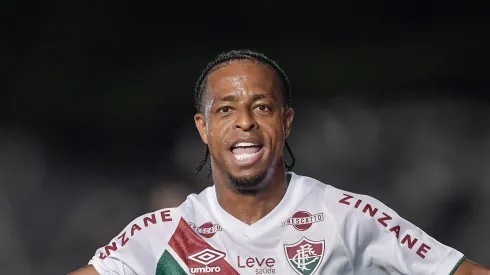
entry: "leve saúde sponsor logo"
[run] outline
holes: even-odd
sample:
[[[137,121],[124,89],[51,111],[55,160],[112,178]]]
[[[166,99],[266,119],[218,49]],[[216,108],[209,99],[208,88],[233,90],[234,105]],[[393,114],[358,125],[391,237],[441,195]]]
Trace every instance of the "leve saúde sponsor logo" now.
[[[275,266],[276,262],[274,258],[268,257],[243,257],[237,256],[237,264],[239,268],[244,269],[254,269],[255,274],[259,275],[262,274],[276,274]]]

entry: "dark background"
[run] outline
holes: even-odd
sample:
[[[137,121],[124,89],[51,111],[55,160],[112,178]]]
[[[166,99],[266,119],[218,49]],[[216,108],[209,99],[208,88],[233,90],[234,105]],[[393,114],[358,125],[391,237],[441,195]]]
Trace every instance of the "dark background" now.
[[[220,52],[236,48],[250,48],[264,53],[278,62],[292,81],[295,121],[289,141],[297,159],[296,173],[308,175],[343,189],[376,197],[440,241],[461,251],[474,261],[490,266],[490,121],[489,102],[486,95],[490,87],[488,17],[483,5],[475,2],[421,1],[325,1],[319,3],[271,1],[216,2],[114,1],[5,1],[0,2],[2,33],[0,46],[3,86],[0,97],[0,274],[63,274],[86,264],[97,248],[104,245],[135,217],[158,208],[178,205],[190,192],[198,192],[212,183],[202,175],[195,177],[192,173],[201,159],[203,147],[193,123],[193,86],[204,66]]]

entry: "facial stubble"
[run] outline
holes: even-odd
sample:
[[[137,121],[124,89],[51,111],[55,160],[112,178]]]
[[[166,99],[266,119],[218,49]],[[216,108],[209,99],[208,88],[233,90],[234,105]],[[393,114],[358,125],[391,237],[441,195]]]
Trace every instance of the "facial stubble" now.
[[[266,168],[256,175],[242,176],[241,177],[235,176],[228,172],[226,174],[228,178],[230,183],[234,189],[241,193],[256,193],[260,191],[264,185],[263,183],[265,182],[268,175],[269,168]]]

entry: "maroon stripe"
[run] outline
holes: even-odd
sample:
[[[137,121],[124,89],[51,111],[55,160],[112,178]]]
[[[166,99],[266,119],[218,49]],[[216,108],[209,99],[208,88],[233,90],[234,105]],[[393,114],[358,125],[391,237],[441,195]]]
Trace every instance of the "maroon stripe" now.
[[[177,228],[169,241],[169,245],[189,268],[200,268],[205,267],[205,265],[194,261],[187,257],[199,252],[207,248],[220,251],[220,250],[214,248],[193,230],[183,218],[181,218]],[[223,274],[240,275],[224,258],[222,258],[209,264],[208,267],[220,267],[220,272],[206,272],[206,274]]]

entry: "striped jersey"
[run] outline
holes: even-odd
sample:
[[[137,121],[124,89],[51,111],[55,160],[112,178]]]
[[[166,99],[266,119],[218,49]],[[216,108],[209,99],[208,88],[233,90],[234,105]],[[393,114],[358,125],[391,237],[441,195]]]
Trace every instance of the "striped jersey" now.
[[[350,275],[408,274],[413,275],[451,275],[464,258],[462,253],[439,242],[400,216],[394,211],[379,201],[371,197],[344,191],[311,178],[290,173],[291,179],[284,198],[270,213],[256,223],[249,225],[237,219],[222,209],[217,200],[214,186],[208,187],[199,194],[191,194],[179,207],[160,210],[140,216],[134,220],[106,245],[98,249],[89,263],[102,275],[145,275],[226,274],[331,275],[335,274]]]

